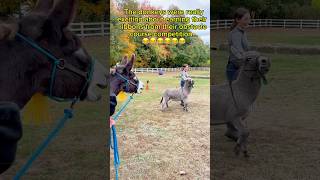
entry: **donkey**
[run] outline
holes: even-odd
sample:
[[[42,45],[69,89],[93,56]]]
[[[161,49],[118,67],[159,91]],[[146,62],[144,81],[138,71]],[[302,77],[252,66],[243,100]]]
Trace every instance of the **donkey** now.
[[[107,87],[107,70],[97,61],[93,64],[93,60],[82,45],[80,39],[73,33],[69,30],[68,26],[73,20],[76,10],[77,3],[76,0],[38,0],[35,8],[27,15],[18,21],[11,24],[0,24],[0,129],[0,174],[7,170],[11,165],[15,158],[17,143],[22,136],[22,130],[20,118],[20,111],[27,103],[35,93],[41,93],[48,96],[60,98],[68,98],[80,97],[80,100],[86,100],[96,101],[100,99],[101,95],[95,93],[93,89],[97,86],[101,88]],[[50,57],[44,53],[30,45],[25,39],[32,41],[43,49],[47,50],[53,56],[60,60],[58,65],[53,64]],[[87,74],[93,74],[90,82]],[[55,73],[52,73],[54,67],[57,67]]]
[[[211,123],[212,125],[227,124],[228,129],[226,133],[226,136],[236,141],[236,145],[234,150],[237,155],[242,151],[245,157],[248,157],[247,144],[247,139],[249,135],[249,132],[246,126],[245,120],[249,113],[250,108],[256,100],[260,90],[261,86],[261,79],[266,80],[265,75],[269,70],[271,64],[270,60],[266,57],[260,56],[260,54],[256,52],[249,52],[250,56],[247,56],[242,64],[237,80],[233,81],[234,82],[218,85],[214,85],[212,88],[212,116]],[[217,123],[218,121],[223,123]]]
[[[183,110],[187,112],[188,112],[188,97],[191,92],[191,91],[194,86],[194,82],[191,78],[187,78],[183,87],[184,88],[174,89],[166,89],[164,92],[160,102],[161,103],[162,111],[166,108],[168,108],[168,104],[169,100],[177,101],[181,101],[182,102],[181,105],[183,106]]]
[[[141,93],[144,87],[144,85],[137,77],[134,72],[131,71],[133,67],[136,57],[133,53],[129,62],[127,56],[125,56],[120,64],[116,66],[115,70],[111,72],[110,83],[110,116],[114,114],[115,108],[117,104],[116,97],[119,93],[120,91],[124,91],[128,93]]]

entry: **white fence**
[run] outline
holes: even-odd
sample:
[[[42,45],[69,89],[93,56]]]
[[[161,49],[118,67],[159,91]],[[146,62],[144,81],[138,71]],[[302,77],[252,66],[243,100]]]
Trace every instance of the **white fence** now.
[[[105,22],[84,23],[83,22],[79,23],[72,23],[71,26],[71,30],[77,34],[77,35],[81,37],[94,36],[104,36],[108,35],[109,27],[109,23]]]
[[[302,29],[307,28],[319,29],[320,27],[320,20],[314,20],[286,19],[252,19],[251,22],[250,26],[253,27],[263,27],[282,28],[298,28]],[[225,20],[212,20],[210,21],[210,25],[212,30],[227,29],[229,29],[232,24],[233,20],[227,19]]]
[[[252,19],[251,22],[250,26],[253,27],[261,27],[284,28],[298,28],[302,29],[307,28],[320,29],[320,20],[313,20],[293,19]],[[100,22],[86,23],[80,22],[82,23],[72,23],[71,26],[71,30],[81,37],[92,36],[105,36],[109,35],[110,22]],[[224,19],[226,20],[211,20],[210,23],[211,30],[229,29],[232,24],[233,20],[229,19]]]
[[[134,68],[133,72],[134,71],[136,73],[143,73],[145,72],[158,73],[160,70],[164,72],[177,72],[181,71],[181,68]],[[189,70],[192,71],[210,71],[210,67],[190,67]]]

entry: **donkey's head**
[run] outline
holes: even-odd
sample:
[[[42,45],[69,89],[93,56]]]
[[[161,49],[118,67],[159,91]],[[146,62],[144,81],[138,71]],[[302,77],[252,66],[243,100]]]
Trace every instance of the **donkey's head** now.
[[[39,0],[34,10],[19,21],[19,28],[18,32],[25,37],[31,39],[41,47],[48,51],[60,61],[59,65],[57,67],[56,73],[52,74],[52,60],[42,53],[38,52],[20,39],[21,43],[25,43],[25,48],[27,48],[35,54],[33,60],[37,62],[42,68],[37,77],[38,87],[34,87],[39,91],[48,94],[52,84],[52,96],[63,98],[72,98],[81,94],[81,99],[87,98],[90,100],[98,100],[100,96],[93,94],[93,86],[99,85],[100,87],[104,87],[107,85],[106,78],[106,71],[99,62],[95,62],[82,45],[80,40],[74,33],[70,31],[68,27],[73,20],[76,10],[77,5],[76,0],[47,0]],[[91,72],[93,78],[89,84],[85,84]]]
[[[189,89],[195,88],[194,87],[194,80],[191,78],[187,78],[185,82],[185,85],[184,86]]]
[[[128,93],[140,93],[144,86],[142,82],[138,80],[138,79],[134,72],[132,72],[133,65],[135,61],[135,56],[134,53],[129,61],[127,56],[125,56],[120,64],[116,66],[115,70],[111,73],[110,85],[111,89],[110,88],[111,93],[113,93],[117,95],[120,91],[124,91]]]
[[[255,51],[250,51],[245,54],[244,70],[246,73],[250,73],[251,71],[252,77],[253,78],[261,78],[265,81],[266,81],[265,74],[267,74],[269,71],[271,66],[271,62],[269,58],[264,56],[261,56],[260,53],[259,53]]]

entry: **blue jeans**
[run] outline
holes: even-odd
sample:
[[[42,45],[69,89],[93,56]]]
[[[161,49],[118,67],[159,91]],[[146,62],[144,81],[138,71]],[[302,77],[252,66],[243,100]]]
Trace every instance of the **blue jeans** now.
[[[237,79],[239,72],[239,68],[233,64],[233,63],[229,61],[226,68],[226,72],[227,78],[229,81],[233,81]]]
[[[180,81],[180,86],[183,87],[184,87],[185,81],[183,80]]]

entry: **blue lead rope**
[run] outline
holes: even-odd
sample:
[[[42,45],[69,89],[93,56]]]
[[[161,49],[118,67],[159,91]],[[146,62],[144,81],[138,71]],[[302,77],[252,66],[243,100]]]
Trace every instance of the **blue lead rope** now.
[[[71,109],[65,109],[64,112],[64,117],[61,119],[59,121],[55,128],[51,131],[46,139],[42,142],[40,146],[37,147],[37,148],[28,160],[17,173],[13,179],[16,180],[20,180],[20,179],[27,171],[31,166],[34,161],[40,156],[50,143],[57,135],[67,121],[73,117],[73,110]]]
[[[115,174],[116,180],[118,180],[119,176],[118,170],[120,165],[120,159],[118,149],[118,144],[117,140],[116,129],[114,125],[111,127],[112,133],[112,139],[113,143],[110,144],[111,149],[113,149],[114,153],[114,160]],[[131,96],[129,96],[125,102],[121,107],[117,113],[113,116],[111,117],[115,120],[113,121],[117,121],[122,112],[124,111],[130,102],[133,98],[132,94]],[[111,140],[111,137],[110,138]]]

